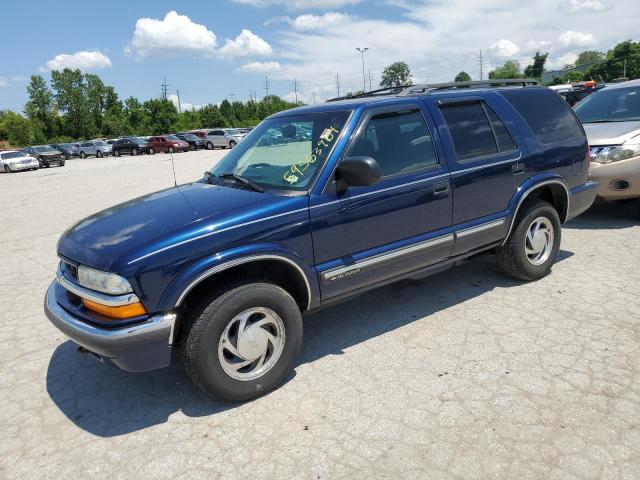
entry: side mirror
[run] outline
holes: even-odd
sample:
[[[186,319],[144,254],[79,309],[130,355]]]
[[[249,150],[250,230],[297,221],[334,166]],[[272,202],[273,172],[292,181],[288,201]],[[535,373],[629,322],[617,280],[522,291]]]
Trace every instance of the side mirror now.
[[[379,166],[375,159],[367,156],[352,156],[344,159],[339,165],[336,170],[336,190],[339,194],[344,191],[350,186],[365,186],[372,185],[380,181],[381,177],[381,171]]]

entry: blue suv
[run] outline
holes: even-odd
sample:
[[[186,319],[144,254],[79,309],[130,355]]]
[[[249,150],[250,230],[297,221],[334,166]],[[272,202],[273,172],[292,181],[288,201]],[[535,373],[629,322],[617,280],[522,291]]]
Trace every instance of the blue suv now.
[[[494,251],[501,269],[515,278],[532,281],[548,274],[560,248],[561,224],[589,208],[596,194],[596,183],[588,181],[589,153],[584,131],[569,107],[551,90],[520,80],[489,84],[475,82],[409,87],[289,110],[268,117],[198,181],[146,195],[88,217],[66,231],[58,241],[59,270],[44,299],[47,317],[85,352],[112,362],[125,371],[143,371],[168,366],[173,347],[180,347],[185,367],[195,384],[210,394],[237,401],[254,398],[279,386],[292,367],[302,342],[302,314],[397,280],[431,275],[479,253]]]

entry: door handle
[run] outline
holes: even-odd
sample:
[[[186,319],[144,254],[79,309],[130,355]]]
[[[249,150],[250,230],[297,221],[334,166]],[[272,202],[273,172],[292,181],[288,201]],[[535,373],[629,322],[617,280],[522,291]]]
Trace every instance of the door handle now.
[[[515,175],[520,174],[525,172],[525,165],[522,163],[517,163],[512,166],[512,174]]]
[[[442,182],[434,183],[433,186],[433,192],[434,196],[445,196],[449,195],[450,191],[450,182],[446,181],[448,182]]]

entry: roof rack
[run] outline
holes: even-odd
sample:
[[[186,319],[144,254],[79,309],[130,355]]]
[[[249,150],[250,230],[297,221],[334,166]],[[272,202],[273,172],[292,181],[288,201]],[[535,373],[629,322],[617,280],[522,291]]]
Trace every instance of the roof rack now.
[[[493,79],[472,81],[454,82],[428,84],[402,85],[383,88],[353,95],[348,95],[327,100],[327,102],[332,102],[342,100],[362,98],[388,95],[409,96],[419,94],[425,94],[435,90],[454,90],[470,88],[495,88],[521,85],[523,87],[541,85],[538,80],[528,78],[526,79]]]
[[[529,78],[525,79],[494,79],[470,81],[452,82],[433,84],[421,84],[408,86],[399,93],[404,96],[422,93],[427,93],[434,90],[445,90],[471,88],[492,88],[514,86],[519,85],[523,87],[530,86],[536,86],[541,83],[537,80]]]

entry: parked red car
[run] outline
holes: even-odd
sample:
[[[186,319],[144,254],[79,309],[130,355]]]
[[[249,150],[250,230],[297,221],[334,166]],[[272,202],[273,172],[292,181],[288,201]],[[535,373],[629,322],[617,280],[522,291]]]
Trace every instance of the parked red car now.
[[[170,153],[183,151],[184,152],[189,151],[189,144],[186,142],[173,135],[164,135],[160,136],[150,137],[148,141],[148,146],[150,154],[159,153]]]

